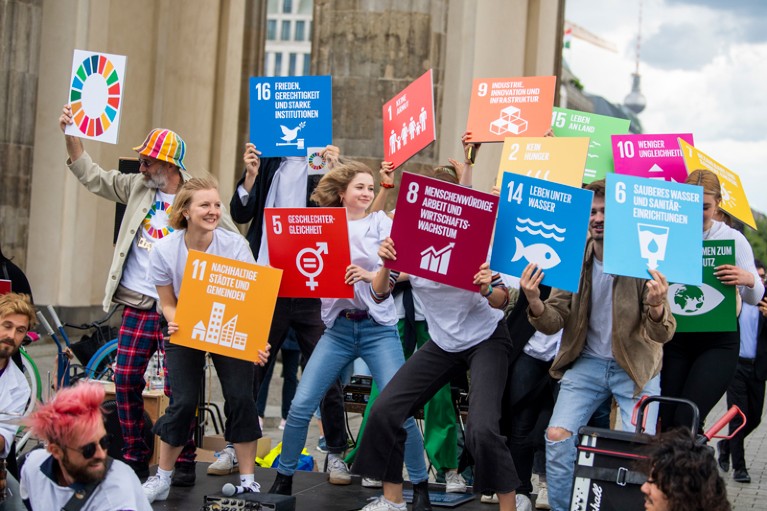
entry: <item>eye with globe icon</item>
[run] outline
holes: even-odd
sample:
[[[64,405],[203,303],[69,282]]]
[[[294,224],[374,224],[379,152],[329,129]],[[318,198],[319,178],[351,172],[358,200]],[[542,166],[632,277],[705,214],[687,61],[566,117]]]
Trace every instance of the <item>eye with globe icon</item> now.
[[[677,315],[689,316],[700,315],[709,312],[715,308],[724,300],[724,296],[721,292],[709,285],[705,284],[701,286],[678,284],[672,284],[669,288],[669,295],[672,312]]]

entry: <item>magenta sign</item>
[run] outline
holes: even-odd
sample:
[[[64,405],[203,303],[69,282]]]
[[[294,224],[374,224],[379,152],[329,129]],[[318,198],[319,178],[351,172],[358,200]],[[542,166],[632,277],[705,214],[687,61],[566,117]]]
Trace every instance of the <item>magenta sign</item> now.
[[[684,183],[688,175],[678,140],[679,137],[694,146],[693,136],[690,132],[681,134],[644,134],[612,135],[612,142],[615,173],[620,174]]]
[[[386,262],[389,268],[467,290],[478,291],[478,287],[473,284],[473,278],[482,264],[488,260],[490,243],[499,200],[496,196],[439,180],[405,172],[402,178],[391,235],[397,252],[397,260]]]

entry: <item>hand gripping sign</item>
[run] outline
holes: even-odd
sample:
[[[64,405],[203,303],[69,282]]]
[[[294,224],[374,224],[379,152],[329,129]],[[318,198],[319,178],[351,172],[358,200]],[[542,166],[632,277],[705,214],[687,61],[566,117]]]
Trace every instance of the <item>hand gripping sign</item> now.
[[[278,269],[260,266],[190,249],[179,294],[175,320],[180,329],[171,336],[170,342],[192,348],[250,361],[258,360],[258,350],[262,350],[267,343],[282,271]]]
[[[393,163],[394,169],[400,166],[407,160],[432,143],[435,139],[433,84],[432,70],[429,70],[409,85],[394,97],[383,105],[383,133],[384,159]]]
[[[542,137],[550,128],[556,80],[554,76],[495,78],[482,78],[474,80],[466,130],[472,132],[472,140],[476,142],[501,142],[507,137],[519,136],[534,137]]]
[[[283,275],[279,293],[279,297],[304,298],[354,298],[354,288],[344,283],[345,270],[351,263],[350,249],[348,237],[348,227],[345,208],[266,208],[265,213],[266,232],[270,264],[283,270]]]
[[[471,291],[478,291],[478,286],[473,284],[473,277],[486,261],[499,197],[450,183],[406,172],[403,175],[391,234],[397,253],[397,261],[386,261],[386,267]]]

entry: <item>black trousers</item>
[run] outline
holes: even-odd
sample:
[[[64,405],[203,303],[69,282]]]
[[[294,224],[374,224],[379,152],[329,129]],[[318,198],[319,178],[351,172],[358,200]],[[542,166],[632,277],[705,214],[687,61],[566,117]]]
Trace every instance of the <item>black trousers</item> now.
[[[308,360],[325,329],[320,310],[321,304],[320,299],[302,298],[278,298],[276,304],[268,341],[271,347],[269,360],[264,367],[255,366],[255,377],[253,383],[253,395],[258,396],[261,385],[267,374],[269,367],[275,363],[276,357],[291,327],[294,331],[303,357]],[[327,392],[320,405],[324,436],[330,453],[341,453],[347,449],[347,438],[343,397],[341,384],[338,380]]]
[[[469,408],[465,434],[465,444],[476,463],[475,468],[474,492],[509,493],[521,485],[506,440],[500,430],[500,424],[503,395],[508,372],[511,343],[505,322],[501,322],[490,337],[474,347],[456,353],[443,351],[431,340],[414,353],[399,370],[378,397],[371,410],[353,469],[362,476],[401,484],[406,433],[403,427],[404,421],[419,409],[456,374],[470,369]]]
[[[521,485],[516,489],[518,493],[529,495],[532,491],[531,477],[533,472],[534,456],[537,449],[545,453],[544,433],[553,412],[555,382],[548,373],[552,363],[541,361],[522,352],[511,365],[508,376],[504,400],[501,431],[507,436],[508,445]]]
[[[759,426],[763,412],[765,395],[765,381],[756,378],[754,369],[753,360],[739,359],[734,377],[727,390],[727,402],[728,408],[736,404],[746,416],[746,426],[730,440],[721,440],[719,444],[720,451],[731,456],[733,470],[747,469],[744,454],[744,439]],[[736,430],[742,423],[742,419],[738,415],[729,425],[730,433]]]
[[[695,403],[699,408],[701,425],[714,406],[725,393],[735,373],[738,358],[740,341],[739,331],[733,332],[711,332],[677,333],[671,341],[664,345],[663,365],[661,373],[661,394],[665,396],[685,398]],[[660,410],[661,423],[663,431],[682,426],[691,427],[691,413],[688,407],[663,404]]]

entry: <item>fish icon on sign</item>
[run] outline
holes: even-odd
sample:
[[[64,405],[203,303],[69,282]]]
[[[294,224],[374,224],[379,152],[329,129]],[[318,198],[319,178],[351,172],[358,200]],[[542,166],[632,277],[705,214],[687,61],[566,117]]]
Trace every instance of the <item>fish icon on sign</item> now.
[[[561,262],[561,258],[553,248],[546,244],[542,243],[538,243],[526,246],[523,243],[520,239],[515,237],[516,247],[515,254],[510,262],[515,262],[524,257],[528,262],[536,264],[540,269],[545,270],[556,266]]]

